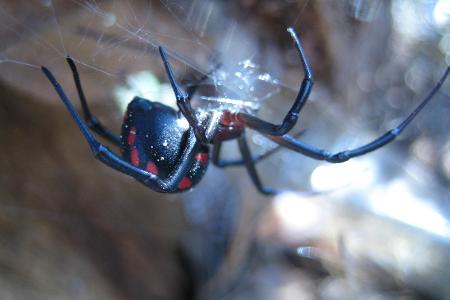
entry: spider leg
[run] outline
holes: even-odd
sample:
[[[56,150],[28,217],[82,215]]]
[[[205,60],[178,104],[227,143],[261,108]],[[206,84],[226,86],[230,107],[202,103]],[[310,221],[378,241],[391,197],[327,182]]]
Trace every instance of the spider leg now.
[[[190,97],[179,85],[176,80],[170,64],[167,57],[165,50],[161,47],[159,47],[159,51],[169,78],[171,85],[176,97],[178,107],[183,115],[186,119],[193,130],[198,140],[202,143],[207,143],[209,142],[204,129],[200,121],[197,117],[191,105],[190,101]]]
[[[213,147],[212,160],[213,164],[218,167],[223,168],[223,167],[240,166],[244,165],[245,163],[243,159],[239,159],[227,160],[220,159],[220,155],[222,144],[222,142],[216,142]],[[281,146],[276,147],[256,156],[254,156],[250,159],[255,163],[256,163],[260,161],[274,153],[278,150],[282,148]]]
[[[218,167],[223,168],[225,167],[240,166],[244,165],[245,163],[243,159],[225,160],[220,159],[221,148],[223,142],[215,142],[213,147],[212,160],[213,164]],[[262,153],[254,156],[252,156],[252,161],[255,163],[259,162],[280,150],[285,147],[278,145]],[[295,137],[302,135],[305,131],[301,131],[293,135]]]
[[[70,56],[66,56],[66,60],[70,67],[77,90],[80,102],[82,107],[84,118],[86,122],[88,127],[101,136],[115,145],[120,147],[121,143],[120,137],[116,135],[102,125],[100,121],[96,117],[92,115],[88,106],[86,98],[83,91],[79,74],[75,64],[73,60]]]
[[[282,123],[278,125],[276,125],[260,119],[252,115],[244,113],[238,113],[237,118],[248,127],[267,135],[278,136],[284,135],[294,127],[297,121],[299,113],[305,104],[312,89],[313,83],[313,75],[300,40],[293,28],[288,28],[288,31],[294,41],[302,63],[305,75],[298,94],[292,106],[286,115]]]
[[[270,188],[264,187],[260,179],[255,166],[254,161],[246,140],[245,133],[243,133],[238,139],[238,143],[243,159],[245,165],[251,179],[258,190],[263,194],[268,195],[272,195],[278,192]]]
[[[110,150],[104,145],[98,142],[90,131],[88,127],[82,120],[80,116],[75,109],[71,101],[66,95],[62,88],[53,75],[47,68],[42,67],[42,70],[51,83],[68,110],[84,136],[89,145],[94,157],[110,167],[130,176],[141,182],[147,186],[159,192],[169,192],[177,190],[178,185],[191,167],[194,160],[194,152],[197,142],[192,130],[188,131],[188,139],[186,146],[174,171],[169,175],[167,179],[161,179],[157,176],[151,173],[134,166],[117,155]]]
[[[314,147],[308,144],[296,139],[292,136],[287,135],[281,136],[275,136],[267,135],[265,136],[280,145],[309,157],[319,160],[324,160],[333,163],[338,163],[346,161],[354,157],[360,156],[378,149],[388,144],[401,134],[402,132],[434,96],[443,84],[450,71],[450,67],[447,67],[446,71],[439,81],[435,86],[415,109],[403,122],[393,129],[369,143],[354,149],[333,153],[320,149]]]

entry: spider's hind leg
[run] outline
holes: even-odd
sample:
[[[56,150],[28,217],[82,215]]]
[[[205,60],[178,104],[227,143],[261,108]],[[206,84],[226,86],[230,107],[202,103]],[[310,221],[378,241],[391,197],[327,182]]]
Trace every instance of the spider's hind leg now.
[[[75,64],[73,60],[70,56],[66,56],[66,60],[70,67],[77,90],[80,102],[82,107],[83,113],[84,118],[88,127],[101,136],[115,145],[120,147],[121,143],[120,136],[116,135],[102,125],[100,121],[94,116],[92,114],[88,106],[86,98],[83,91],[79,74]]]

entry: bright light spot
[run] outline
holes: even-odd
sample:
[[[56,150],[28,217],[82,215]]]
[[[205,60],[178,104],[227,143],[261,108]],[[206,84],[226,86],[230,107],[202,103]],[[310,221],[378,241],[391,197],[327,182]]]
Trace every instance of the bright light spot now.
[[[281,284],[278,284],[274,290],[273,295],[273,299],[285,300],[294,299],[312,299],[310,291],[306,285],[300,280],[287,280],[285,281],[281,281]]]
[[[274,211],[280,221],[281,229],[281,235],[289,240],[291,240],[297,236],[305,236],[306,233],[310,234],[317,229],[317,225],[322,217],[322,212],[318,205],[308,198],[303,198],[293,193],[284,193],[279,195],[275,198],[273,203]]]
[[[138,96],[146,99],[153,100],[158,99],[160,95],[160,84],[157,78],[151,73],[147,71],[141,71],[127,76],[126,81],[126,86],[120,86],[116,87],[114,92],[117,101],[122,110],[125,111],[128,104],[135,96]]]
[[[277,144],[266,138],[263,135],[259,134],[254,134],[251,138],[252,142],[257,145],[261,147],[266,151],[268,151],[276,147],[277,145]]]
[[[407,41],[415,41],[424,39],[430,35],[430,28],[429,28],[431,20],[431,11],[432,7],[424,1],[398,0],[393,0],[391,6],[391,12],[394,28]]]
[[[433,206],[414,195],[406,183],[401,180],[397,180],[386,187],[378,188],[369,196],[370,206],[374,212],[422,229],[441,236],[450,237],[450,226],[447,221]]]
[[[249,59],[248,59],[246,60],[245,60],[239,63],[241,65],[245,68],[243,69],[251,68],[255,68],[258,66],[256,65]]]
[[[174,92],[170,84],[169,83],[165,83],[160,85],[160,94],[158,99],[160,99],[159,102],[163,103],[166,105],[178,110],[176,102],[176,100]]]
[[[107,13],[104,15],[103,22],[103,23],[105,27],[109,27],[113,26],[116,22],[117,19],[115,14],[111,13]]]
[[[151,72],[145,71],[141,71],[130,75],[126,79],[126,85],[116,87],[114,91],[116,101],[118,104],[122,112],[125,112],[128,104],[134,97],[138,96],[152,101],[156,101],[172,107],[176,109],[176,102],[174,94],[169,84],[160,84],[159,80]]]
[[[414,154],[417,158],[423,162],[428,164],[432,164],[435,159],[436,155],[435,154],[435,149],[434,145],[430,139],[422,137],[418,139],[414,142],[412,146],[412,150]]]
[[[266,73],[259,75],[258,78],[259,80],[267,82],[270,82],[271,78],[272,78],[270,74]]]
[[[367,160],[355,160],[340,164],[336,164],[322,165],[318,167],[312,172],[310,181],[313,189],[317,191],[328,191],[352,185],[358,187],[359,189],[363,189],[371,184],[375,177],[375,171],[371,162]]]
[[[186,131],[189,127],[189,124],[186,118],[178,118],[176,121],[179,128],[186,129]]]
[[[436,25],[442,27],[446,25],[446,24],[450,22],[450,0],[439,0],[436,4],[433,11],[433,18]]]

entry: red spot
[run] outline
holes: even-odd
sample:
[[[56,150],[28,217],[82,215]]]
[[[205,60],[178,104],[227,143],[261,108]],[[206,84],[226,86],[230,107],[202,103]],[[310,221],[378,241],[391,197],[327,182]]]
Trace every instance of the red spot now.
[[[158,169],[156,165],[151,161],[148,161],[147,163],[146,170],[151,173],[155,175],[158,175]]]
[[[184,177],[181,181],[178,186],[179,189],[183,190],[189,188],[192,184],[191,180],[187,177]]]
[[[208,162],[208,154],[206,153],[198,153],[195,155],[195,159],[203,166],[206,166]]]
[[[135,148],[134,147],[131,151],[131,163],[135,166],[139,166],[139,153],[137,149]]]
[[[135,141],[136,133],[135,127],[132,127],[130,130],[130,132],[128,138],[128,144],[130,145],[134,145]]]

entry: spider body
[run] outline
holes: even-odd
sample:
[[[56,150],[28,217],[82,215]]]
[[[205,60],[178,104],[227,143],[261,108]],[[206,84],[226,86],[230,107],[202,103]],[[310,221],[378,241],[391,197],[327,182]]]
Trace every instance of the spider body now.
[[[220,142],[223,141],[235,139],[239,138],[244,132],[245,126],[238,118],[237,113],[229,110],[224,110],[220,115],[220,117],[217,131],[215,135],[215,139]]]
[[[153,102],[136,96],[129,104],[125,115],[121,133],[121,146],[122,158],[138,168],[144,170],[161,178],[167,178],[176,169],[176,163],[180,158],[187,143],[189,127],[184,117],[176,112],[173,108],[157,102]],[[173,192],[179,192],[187,190],[197,184],[201,179],[205,173],[209,162],[208,147],[201,144],[197,144],[194,150],[193,158],[188,171],[182,178]],[[152,181],[144,183],[155,191],[161,188],[154,185]],[[169,192],[163,189],[162,192]]]
[[[91,113],[81,86],[79,75],[73,60],[68,56],[67,61],[72,71],[84,115],[84,122],[77,112],[71,101],[53,75],[46,67],[41,68],[53,86],[87,141],[94,156],[109,167],[129,175],[157,192],[182,192],[194,186],[202,179],[209,161],[208,148],[212,146],[212,162],[219,167],[244,165],[257,189],[263,194],[274,194],[274,190],[264,186],[259,177],[255,164],[281,147],[286,148],[317,160],[323,160],[333,163],[340,163],[376,150],[395,140],[439,90],[450,72],[450,67],[447,68],[440,80],[405,120],[396,127],[368,143],[356,148],[335,153],[320,149],[299,140],[296,135],[288,134],[297,122],[300,112],[307,101],[313,85],[313,75],[299,38],[293,28],[288,28],[298,52],[304,71],[304,77],[295,100],[280,124],[274,124],[259,118],[252,113],[243,109],[238,110],[220,109],[203,112],[195,111],[190,102],[197,85],[193,85],[188,89],[189,94],[182,89],[177,81],[164,49],[159,47],[160,54],[177,101],[178,111],[159,103],[136,97],[128,106],[120,137],[105,128]],[[246,127],[254,130],[276,143],[279,147],[257,156],[252,155],[246,139]],[[242,159],[232,160],[221,160],[220,155],[222,142],[233,139],[237,140]],[[98,141],[91,130],[121,148],[122,158]]]

